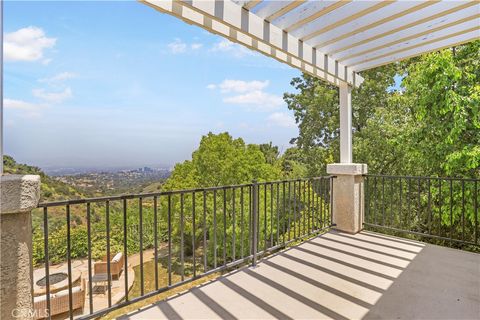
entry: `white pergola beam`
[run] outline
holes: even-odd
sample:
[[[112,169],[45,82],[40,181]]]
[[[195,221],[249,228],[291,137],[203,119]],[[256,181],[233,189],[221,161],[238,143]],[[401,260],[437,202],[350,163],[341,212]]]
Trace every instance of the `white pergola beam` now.
[[[343,62],[354,57],[363,56],[369,53],[376,52],[384,48],[398,44],[405,43],[413,39],[424,36],[431,38],[431,35],[444,30],[472,20],[477,20],[477,25],[480,18],[480,14],[475,14],[464,17],[464,15],[458,15],[458,19],[444,21],[447,19],[440,19],[428,22],[432,27],[429,29],[420,32],[412,30],[403,30],[378,40],[372,42],[368,44],[364,44],[360,46],[335,54],[335,56],[339,61]],[[451,18],[457,18],[454,13]]]
[[[455,34],[448,35],[440,38],[434,39],[415,45],[397,50],[371,60],[360,62],[356,65],[351,67],[358,71],[364,70],[388,64],[392,61],[400,61],[417,56],[421,53],[424,54],[459,45],[473,41],[480,37],[480,26],[476,26],[469,30],[464,30]]]
[[[346,84],[347,83],[342,83],[339,87],[340,114],[340,163],[353,163],[352,140],[352,110],[351,91],[351,87]]]
[[[162,12],[172,15],[185,21],[190,24],[195,24],[213,33],[219,34],[232,41],[269,56],[309,74],[327,81],[337,86],[344,82],[351,86],[357,87],[363,82],[363,78],[342,64],[262,18],[230,0],[218,1],[212,1],[194,0],[190,1],[174,0],[140,0],[146,4]]]
[[[415,37],[409,37],[409,39],[405,41],[398,41],[388,46],[354,57],[345,59],[341,60],[349,65],[357,65],[363,62],[373,61],[381,58],[406,51],[426,45],[426,44],[438,42],[442,40],[452,38],[472,31],[479,30],[480,26],[478,23],[478,18],[480,15],[477,15],[477,19],[471,19],[462,23],[454,25],[448,28],[442,29],[436,32],[432,32],[427,35],[422,35]],[[408,43],[407,48],[403,43]]]
[[[365,50],[397,39],[417,33],[430,30],[441,24],[455,21],[479,12],[478,7],[478,1],[459,2],[455,1],[442,1],[440,2],[433,2],[433,4],[425,8],[410,13],[404,16],[398,17],[378,25],[366,30],[359,28],[348,37],[343,38],[341,33],[339,37],[332,36],[328,45],[323,44],[320,49],[336,57],[343,56],[345,51],[353,52]]]

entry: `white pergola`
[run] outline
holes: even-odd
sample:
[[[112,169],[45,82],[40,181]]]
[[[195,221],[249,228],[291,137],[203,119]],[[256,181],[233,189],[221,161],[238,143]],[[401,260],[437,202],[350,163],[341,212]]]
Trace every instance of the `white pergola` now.
[[[438,0],[424,1],[378,1],[324,0],[266,1],[222,0],[143,0],[140,1],[164,13],[169,14],[259,52],[314,76],[340,87],[340,163],[352,163],[352,121],[351,88],[360,86],[364,79],[358,72],[426,53],[472,41],[480,38],[480,1],[442,1]]]

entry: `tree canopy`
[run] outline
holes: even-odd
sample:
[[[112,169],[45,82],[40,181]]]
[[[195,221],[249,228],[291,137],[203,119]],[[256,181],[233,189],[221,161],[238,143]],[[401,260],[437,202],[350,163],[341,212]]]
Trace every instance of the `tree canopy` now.
[[[353,126],[354,162],[368,163],[370,172],[388,174],[428,175],[476,177],[480,176],[480,118],[479,114],[480,96],[480,40],[468,44],[424,55],[405,62],[379,67],[362,73],[365,81],[360,88],[354,90],[352,99],[353,111]],[[339,112],[338,89],[306,74],[293,79],[291,83],[297,92],[283,95],[289,109],[293,111],[299,127],[299,136],[291,140],[303,153],[302,158],[308,169],[308,175],[318,175],[324,173],[326,164],[338,161],[339,151]],[[401,80],[401,85],[395,85],[395,77]]]

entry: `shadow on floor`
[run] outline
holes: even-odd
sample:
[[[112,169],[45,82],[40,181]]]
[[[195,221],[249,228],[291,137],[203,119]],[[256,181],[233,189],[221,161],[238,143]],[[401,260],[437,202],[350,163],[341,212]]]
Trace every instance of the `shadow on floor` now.
[[[120,319],[321,319],[327,318],[342,319],[480,319],[480,255],[476,254],[368,232],[352,235],[335,232],[330,232],[265,259],[255,268],[243,268],[208,283],[126,315]]]

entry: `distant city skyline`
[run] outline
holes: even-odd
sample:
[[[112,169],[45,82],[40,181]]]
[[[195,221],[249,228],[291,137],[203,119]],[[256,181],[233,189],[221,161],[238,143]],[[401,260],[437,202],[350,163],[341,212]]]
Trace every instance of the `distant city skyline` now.
[[[293,116],[282,99],[283,92],[292,92],[291,79],[301,73],[297,70],[157,11],[138,2],[20,2],[6,1],[4,5],[4,141],[5,154],[13,156],[17,161],[46,168],[60,167],[83,168],[131,168],[149,166],[169,167],[190,157],[198,145],[202,135],[227,131],[236,138],[241,137],[248,143],[266,143],[271,141],[283,151],[290,146],[289,142],[298,132]]]

